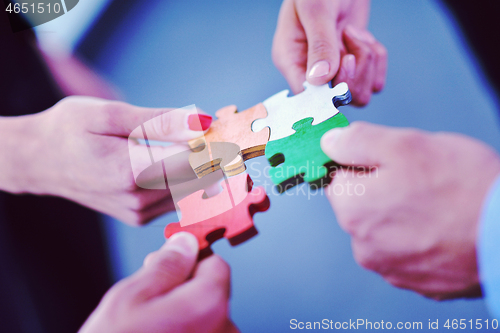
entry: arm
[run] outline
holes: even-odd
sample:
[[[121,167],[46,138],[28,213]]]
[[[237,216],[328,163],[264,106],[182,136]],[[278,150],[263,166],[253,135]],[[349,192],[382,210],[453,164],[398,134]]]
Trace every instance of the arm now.
[[[491,311],[496,318],[500,318],[500,252],[499,248],[500,232],[500,177],[498,177],[491,189],[486,199],[481,219],[480,229],[478,241],[478,249],[479,273],[483,289],[483,293]]]
[[[15,193],[27,193],[58,196],[66,198],[98,211],[111,215],[129,224],[138,225],[146,222],[174,208],[169,191],[164,189],[151,190],[142,188],[136,184],[128,150],[144,160],[134,161],[134,167],[151,164],[150,155],[146,146],[137,144],[136,140],[129,140],[129,135],[143,124],[148,126],[147,130],[150,140],[157,140],[183,143],[204,134],[200,129],[191,130],[191,118],[200,116],[189,109],[173,112],[169,109],[154,109],[137,107],[124,103],[84,97],[71,97],[62,100],[50,109],[34,115],[8,118],[0,118],[0,138],[5,148],[0,151],[0,189]],[[168,151],[174,151],[180,147],[174,145],[167,147],[155,147],[150,150],[157,155],[168,156]],[[211,116],[203,116],[210,121],[201,129],[207,129],[211,121]],[[185,165],[178,165],[179,169],[189,167],[187,160]]]
[[[132,276],[119,282],[108,291],[97,308],[91,315],[81,329],[79,333],[92,332],[213,332],[239,332],[228,317],[230,289],[230,271],[228,265],[219,257],[214,255],[196,264],[198,253],[198,242],[193,235],[186,233],[178,233],[170,238],[162,248],[146,257],[144,266]]]
[[[409,129],[398,129],[358,122],[344,129],[336,129],[329,132],[322,138],[322,149],[335,161],[352,169],[337,173],[327,193],[340,225],[352,235],[352,247],[355,258],[361,265],[382,275],[385,280],[398,287],[409,289],[431,298],[438,299],[479,296],[481,292],[477,265],[476,244],[480,214],[484,200],[491,185],[500,173],[500,157],[489,147],[477,140],[461,135],[449,133],[432,133]],[[352,166],[362,166],[356,170]],[[340,188],[346,189],[341,194]]]
[[[21,116],[17,117],[0,117],[0,142],[2,142],[2,149],[0,149],[0,190],[15,193],[28,193],[32,187],[30,184],[32,180],[26,171],[30,162],[30,158],[34,153],[35,146],[36,142],[34,120],[32,116]]]

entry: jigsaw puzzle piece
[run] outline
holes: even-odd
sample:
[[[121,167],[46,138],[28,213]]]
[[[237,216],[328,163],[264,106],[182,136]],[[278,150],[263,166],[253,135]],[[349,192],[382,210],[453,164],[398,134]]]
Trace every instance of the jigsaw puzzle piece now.
[[[167,197],[169,193],[175,206],[180,220],[180,208],[177,206],[179,201],[193,193],[201,190],[202,195],[210,197],[220,194],[225,198],[225,202],[229,205],[238,203],[244,198],[239,198],[231,195],[231,191],[222,192],[223,189],[220,182],[224,180],[224,173],[220,169],[202,178],[198,178],[194,171],[190,166],[188,161],[191,151],[187,146],[186,150],[167,157],[154,163],[142,171],[136,179],[136,183],[142,187],[152,190],[164,190]],[[213,211],[211,215],[215,215],[217,211]]]
[[[319,86],[310,85],[307,81],[304,84],[304,91],[294,96],[288,97],[289,91],[287,90],[278,93],[272,96],[263,102],[267,112],[267,118],[258,119],[253,122],[251,127],[254,132],[258,132],[262,130],[266,127],[270,127],[270,134],[269,141],[275,141],[290,136],[294,133],[293,124],[303,119],[313,117],[312,125],[316,125],[332,117],[338,113],[337,107],[349,104],[352,98],[347,84],[344,82],[338,84],[332,88],[327,84]]]
[[[245,173],[231,178],[224,177],[220,183],[222,187],[222,191],[218,194],[210,198],[206,196],[206,190],[203,189],[193,193],[188,200],[183,199],[178,201],[178,205],[182,213],[182,217],[179,223],[182,227],[203,221],[223,213],[234,208],[246,198],[249,192],[248,188],[253,186],[247,182],[251,181],[247,174]],[[200,179],[200,181],[211,176],[211,174]]]
[[[312,125],[314,119],[310,118],[302,119],[294,124],[293,129],[297,131],[292,135],[275,141],[271,141],[267,144],[265,154],[272,167],[269,171],[269,175],[271,179],[281,193],[294,186],[304,181],[319,187],[324,186],[329,182],[328,175],[328,168],[336,164],[322,151],[320,144],[321,137],[328,131],[333,128],[348,126],[348,121],[342,113],[337,113],[335,116],[327,120],[316,125]]]
[[[229,142],[208,142],[201,151],[192,152],[189,157],[189,163],[195,172],[198,178],[201,178],[217,170],[221,169],[227,176],[231,176],[239,174],[245,171],[246,169],[239,145]]]
[[[217,111],[216,115],[218,119],[213,122],[209,130],[205,133],[203,137],[193,140],[189,142],[190,147],[195,151],[201,150],[204,146],[206,142],[230,142],[236,144],[240,147],[243,159],[245,160],[264,155],[266,145],[269,138],[269,129],[265,128],[259,132],[253,132],[251,129],[252,122],[256,119],[266,117],[267,112],[263,104],[261,103],[241,112],[237,112],[237,108],[233,105],[225,107]],[[225,167],[227,174],[233,174],[233,168],[238,169],[238,165],[234,166],[228,165]]]
[[[262,212],[267,210],[270,205],[269,199],[262,187],[252,188],[253,183],[248,175],[238,175],[227,180],[228,184],[223,186],[227,186],[234,191],[242,191],[245,196],[244,200],[234,207],[221,214],[208,218],[196,223],[189,223],[190,219],[199,219],[203,214],[203,210],[212,205],[218,205],[219,200],[218,196],[206,199],[203,198],[200,191],[178,202],[183,214],[181,223],[171,223],[166,226],[165,231],[165,237],[168,238],[174,234],[181,231],[189,232],[197,237],[199,244],[200,252],[199,257],[200,259],[212,254],[210,245],[217,240],[224,237],[229,241],[232,246],[238,245],[256,235],[257,231],[253,223],[253,217],[256,212]],[[188,224],[184,227],[181,225],[183,221]]]

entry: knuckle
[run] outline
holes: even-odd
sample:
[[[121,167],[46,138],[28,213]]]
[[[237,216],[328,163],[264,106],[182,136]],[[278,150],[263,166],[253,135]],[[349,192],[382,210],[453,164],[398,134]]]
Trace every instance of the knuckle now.
[[[358,254],[360,253],[355,252],[354,257],[357,263],[362,267],[366,269],[371,270],[373,266],[371,259],[367,256],[363,254]]]
[[[128,291],[130,286],[130,282],[129,279],[123,279],[115,284],[113,287],[106,292],[103,298],[103,302],[111,308],[118,308],[124,301],[129,299],[129,295]]]
[[[352,222],[352,220],[345,216],[341,216],[346,214],[338,214],[340,213],[336,214],[339,215],[337,219],[338,222],[340,227],[351,236],[355,234],[355,228]]]
[[[388,56],[388,52],[385,46],[380,43],[377,42],[374,46],[374,49],[376,54],[378,58],[385,61],[385,58],[386,60]]]
[[[138,186],[133,172],[131,168],[127,165],[127,167],[118,167],[117,173],[116,180],[118,187],[122,189],[127,193],[133,193],[139,189],[139,186]]]
[[[137,185],[133,175],[127,175],[125,174],[118,178],[118,185],[126,194],[130,194],[133,195],[137,191],[139,187]],[[134,204],[136,204],[136,203],[131,200],[131,208],[136,209],[140,208]]]
[[[72,96],[69,96],[65,97],[58,102],[57,101],[57,105],[62,105],[66,106],[67,104],[71,104],[78,100],[78,97]]]
[[[386,275],[385,277],[384,275],[384,280],[395,287],[403,289],[407,289],[408,287],[406,283],[400,278],[394,275]]]
[[[365,106],[370,102],[371,98],[371,91],[366,90],[366,89],[361,92],[357,93],[355,97],[354,98],[354,104],[358,106]]]
[[[368,123],[361,121],[357,121],[348,126],[348,130],[345,134],[347,140],[351,139],[352,138],[356,138],[361,136],[368,131],[370,126]]]
[[[373,85],[373,91],[374,93],[378,93],[378,92],[382,91],[385,85],[385,78],[383,77],[377,77]]]
[[[188,305],[195,318],[205,319],[202,321],[207,321],[209,317],[211,321],[216,322],[223,320],[227,317],[228,305],[229,299],[222,292],[215,290],[211,290],[209,297],[204,297],[196,302],[192,302]]]
[[[398,152],[402,154],[407,154],[409,153],[414,154],[420,152],[425,148],[426,144],[426,139],[424,135],[420,132],[415,130],[405,130],[405,132],[401,134],[397,140],[393,140],[393,144],[395,145],[394,149]]]
[[[353,209],[349,207],[349,212],[345,213],[343,218],[341,215],[342,221],[343,219],[342,227],[347,233],[353,237],[353,245],[352,243],[353,250],[356,249],[356,251],[362,251],[359,253],[365,253],[361,249],[361,238],[359,237],[361,224],[359,219],[354,215],[357,213],[353,213]]]
[[[120,115],[119,114],[122,108],[124,107],[125,103],[117,101],[107,101],[101,106],[100,111],[100,113],[104,116],[111,119],[115,118]]]
[[[144,267],[145,266],[149,266],[149,265],[152,261],[157,255],[158,252],[157,251],[149,253],[144,259],[143,262]]]
[[[147,203],[146,199],[141,195],[137,194],[131,194],[128,200],[128,208],[134,212],[135,213],[141,213],[144,209],[146,207]]]
[[[172,279],[173,278],[184,278],[188,270],[186,263],[185,257],[180,253],[175,251],[169,251],[163,255],[160,259],[157,255],[158,260],[151,264],[154,268],[154,273],[160,278]]]
[[[92,117],[94,117],[107,128],[112,128],[116,127],[118,119],[120,119],[121,115],[121,111],[126,103],[115,101],[105,101],[100,107],[95,109],[96,110],[95,114],[92,114]],[[93,108],[89,108],[90,112]]]
[[[134,213],[130,214],[128,215],[130,216],[125,217],[123,221],[124,222],[129,225],[132,226],[140,226],[142,225],[140,217],[136,214]]]
[[[447,300],[451,297],[446,295],[447,294],[432,292],[422,292],[421,294],[425,297],[429,298],[435,301],[439,301],[439,302]]]
[[[353,255],[356,262],[362,267],[369,270],[376,271],[376,265],[374,259],[370,254],[370,251],[366,251],[363,246],[358,243],[354,240],[352,245],[353,249]]]
[[[314,54],[324,55],[328,55],[331,52],[332,48],[331,44],[325,39],[320,39],[322,40],[316,40],[311,43],[309,49],[310,52]]]
[[[153,129],[157,135],[161,137],[162,136],[168,135],[170,133],[175,130],[173,123],[170,119],[169,114],[168,116],[168,111],[164,110],[157,110],[159,111],[155,111],[154,116],[151,121],[152,121]]]
[[[320,13],[325,12],[330,4],[331,1],[317,0],[296,0],[299,4],[300,9],[304,12],[310,17],[317,17],[319,12]]]
[[[358,46],[357,44],[356,57],[360,63],[366,63],[373,60],[375,56],[374,51],[371,45],[365,42],[360,42]]]
[[[141,226],[147,223],[149,221],[148,220],[143,213],[131,210],[130,210],[123,219],[124,220],[122,221],[131,226]]]
[[[230,266],[223,260],[220,257],[216,256],[214,262],[215,260],[214,267],[215,271],[218,273],[218,277],[217,282],[222,285],[225,285],[230,278],[231,272]]]
[[[273,45],[271,53],[272,60],[276,67],[281,70],[280,67],[282,64],[282,55],[281,51],[279,47],[275,45]]]

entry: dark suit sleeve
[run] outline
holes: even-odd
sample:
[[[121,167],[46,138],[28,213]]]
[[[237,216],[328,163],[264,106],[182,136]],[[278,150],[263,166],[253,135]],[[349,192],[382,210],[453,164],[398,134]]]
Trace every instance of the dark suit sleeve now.
[[[497,95],[497,102],[500,95],[500,43],[498,43],[498,39],[500,31],[500,1],[496,0],[483,0],[479,1],[461,0],[443,0],[443,2],[455,19],[471,49],[477,58],[486,76],[495,90]]]
[[[111,284],[110,274],[107,264],[104,238],[99,214],[64,199],[26,195],[14,195],[0,191],[0,332],[16,333],[21,332],[76,332],[95,307]],[[31,30],[13,33],[6,16],[0,13],[0,116],[15,116],[39,112],[51,107],[63,97],[34,46],[34,36]]]

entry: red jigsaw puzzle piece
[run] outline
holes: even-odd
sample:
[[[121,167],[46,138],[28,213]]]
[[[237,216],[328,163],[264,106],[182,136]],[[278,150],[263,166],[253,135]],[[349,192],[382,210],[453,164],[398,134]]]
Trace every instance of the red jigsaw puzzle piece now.
[[[257,212],[262,212],[268,210],[270,203],[269,199],[262,186],[252,189],[253,183],[248,175],[244,174],[226,179],[230,189],[243,189],[247,191],[245,199],[234,207],[218,215],[189,225],[190,216],[194,217],[199,216],[199,212],[194,214],[188,213],[192,210],[197,210],[201,206],[205,206],[210,203],[217,206],[219,199],[219,195],[205,199],[202,196],[202,191],[197,192],[181,200],[178,204],[183,214],[182,220],[183,224],[189,224],[183,227],[180,222],[168,224],[165,229],[165,237],[168,238],[174,234],[181,231],[189,232],[196,236],[198,240],[200,250],[199,257],[201,259],[210,255],[213,253],[210,246],[215,241],[224,237],[229,241],[232,246],[237,245],[249,239],[258,233],[253,223],[253,215]],[[224,181],[222,184],[225,192],[227,186]],[[188,218],[188,222],[183,220]]]

